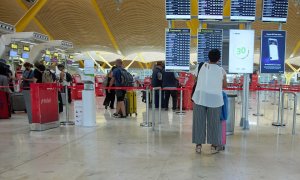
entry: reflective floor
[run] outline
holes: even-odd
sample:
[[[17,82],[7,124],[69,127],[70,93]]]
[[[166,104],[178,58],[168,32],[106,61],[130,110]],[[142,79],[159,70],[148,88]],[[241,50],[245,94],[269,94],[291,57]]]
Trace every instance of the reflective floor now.
[[[277,119],[277,106],[272,104],[274,98],[272,93],[261,94],[261,101],[267,100],[269,102],[261,102],[261,111],[265,116],[258,118],[252,115],[256,110],[256,94],[251,94],[249,115],[250,129],[245,131],[239,127],[240,111],[239,98],[236,104],[236,121],[235,134],[227,137],[226,151],[214,155],[210,154],[210,146],[206,145],[201,155],[195,153],[194,146],[191,142],[192,118],[192,111],[183,116],[179,116],[171,111],[162,111],[162,125],[157,125],[154,132],[149,128],[140,127],[140,124],[146,116],[145,111],[145,104],[138,98],[138,115],[125,119],[116,119],[111,117],[113,111],[105,110],[101,105],[104,98],[97,98],[97,127],[92,128],[76,127],[62,127],[42,132],[29,132],[26,115],[21,113],[14,115],[11,120],[0,120],[0,179],[16,179],[20,180],[27,179],[86,179],[105,180],[120,179],[137,180],[152,179],[156,180],[217,179],[239,180],[244,179],[254,180],[259,179],[271,179],[300,180],[300,116],[297,117],[296,135],[292,136],[291,132],[292,118],[292,101],[288,102],[289,106],[285,113],[284,121],[288,124],[285,128],[272,127],[271,123]],[[60,119],[64,120],[64,113]]]

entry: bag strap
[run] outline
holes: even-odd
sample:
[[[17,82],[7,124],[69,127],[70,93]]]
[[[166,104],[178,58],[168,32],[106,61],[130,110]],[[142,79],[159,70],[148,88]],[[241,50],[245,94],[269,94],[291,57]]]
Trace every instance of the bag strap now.
[[[199,73],[201,69],[204,64],[204,62],[201,62],[198,67],[197,77],[198,79]]]

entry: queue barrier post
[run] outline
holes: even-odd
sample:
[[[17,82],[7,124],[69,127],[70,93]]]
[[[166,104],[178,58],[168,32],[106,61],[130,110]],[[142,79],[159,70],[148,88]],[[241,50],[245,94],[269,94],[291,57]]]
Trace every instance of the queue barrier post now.
[[[145,127],[151,127],[152,125],[153,124],[149,122],[149,88],[147,85],[146,90],[146,122],[141,123],[140,126]]]
[[[260,92],[257,88],[256,95],[257,93],[257,112],[254,114],[252,115],[257,116],[263,116],[262,112],[261,114],[260,111]]]
[[[297,94],[294,92],[283,92],[282,100],[281,105],[281,121],[280,126],[282,127],[286,125],[283,123],[284,113],[284,99],[285,99],[284,95],[287,94],[292,94],[294,97],[294,103],[293,118],[292,133],[292,135],[295,135],[296,118],[297,104]]]
[[[279,87],[279,91],[278,106],[277,121],[278,122],[273,122],[272,125],[275,126],[285,126],[285,124],[281,124],[280,122],[281,108],[284,108],[282,107],[281,107],[283,94],[282,90],[282,86]]]
[[[180,111],[178,112],[176,112],[176,114],[181,115],[185,115],[186,112],[183,112],[183,89],[181,85],[180,90]]]
[[[69,120],[69,108],[68,93],[68,86],[65,86],[65,103],[66,101],[65,105],[66,103],[65,109],[66,107],[66,121],[59,122],[61,123],[59,124],[66,126],[71,125],[75,125],[75,124],[74,122]]]
[[[162,109],[161,105],[162,107],[162,101],[161,103],[162,99],[162,90],[163,89],[159,88],[159,124],[161,124],[161,107]]]
[[[152,129],[154,132],[155,128],[155,94],[156,88],[152,88]]]

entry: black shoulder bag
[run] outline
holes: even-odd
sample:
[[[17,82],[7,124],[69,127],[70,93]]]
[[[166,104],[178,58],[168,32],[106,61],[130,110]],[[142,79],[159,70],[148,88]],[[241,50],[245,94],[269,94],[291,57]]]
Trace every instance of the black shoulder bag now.
[[[195,81],[195,83],[192,90],[191,98],[192,98],[195,91],[196,85],[197,87],[197,82],[199,75],[200,70],[204,63],[205,62],[201,62],[198,67],[197,77]]]

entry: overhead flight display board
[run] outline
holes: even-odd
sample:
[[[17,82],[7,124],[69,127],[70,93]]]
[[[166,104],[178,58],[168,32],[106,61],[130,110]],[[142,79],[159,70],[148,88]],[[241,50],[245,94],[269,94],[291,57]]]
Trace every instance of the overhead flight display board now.
[[[180,19],[178,20],[183,19],[181,20],[191,19],[191,11],[190,0],[166,0],[166,18],[167,20]]]
[[[263,0],[263,8],[262,17],[262,21],[275,22],[285,22],[287,21],[288,11],[288,0]]]
[[[231,14],[230,19],[232,20],[249,21],[255,21],[256,11],[256,0],[231,0]]]
[[[229,73],[253,73],[254,52],[254,43],[255,31],[253,30],[230,30],[229,47]]]
[[[260,73],[274,73],[283,74],[285,70],[285,65],[286,45],[286,31],[262,31],[261,44],[261,54],[260,69]]]
[[[223,35],[223,30],[219,29],[200,29],[198,33],[198,62],[205,62],[209,61],[208,56],[209,51],[213,49],[217,49],[220,50],[222,56]],[[221,55],[221,59],[222,61],[222,57]],[[221,61],[220,64],[222,64]]]
[[[223,11],[224,1],[222,0],[199,0],[198,5],[198,19],[207,20],[222,20],[223,18]]]
[[[166,62],[165,67],[166,71],[179,71],[177,72],[184,71],[189,71],[190,67],[190,46],[191,42],[190,35],[190,29],[167,29],[166,32],[166,40],[165,44],[166,52]]]

